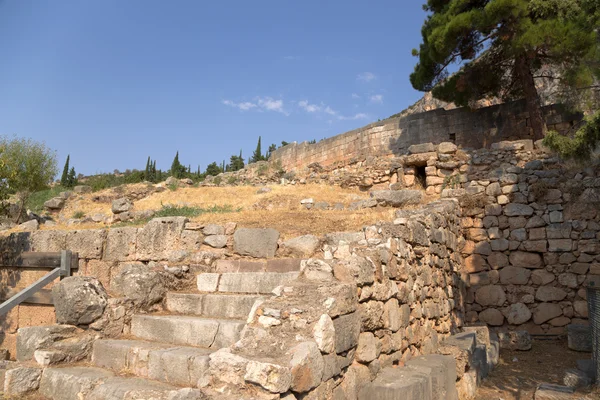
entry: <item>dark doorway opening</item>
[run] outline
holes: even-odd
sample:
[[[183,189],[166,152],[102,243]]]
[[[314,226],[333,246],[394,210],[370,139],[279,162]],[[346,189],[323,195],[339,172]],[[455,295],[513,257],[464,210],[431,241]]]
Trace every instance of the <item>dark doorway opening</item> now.
[[[426,175],[425,166],[415,166],[415,183],[423,188],[426,188]]]

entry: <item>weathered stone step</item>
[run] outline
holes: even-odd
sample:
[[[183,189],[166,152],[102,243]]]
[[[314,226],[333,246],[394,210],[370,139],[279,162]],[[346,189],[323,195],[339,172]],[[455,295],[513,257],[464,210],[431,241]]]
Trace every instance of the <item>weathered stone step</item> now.
[[[39,390],[40,394],[52,400],[124,400],[143,399],[166,400],[173,398],[182,399],[195,399],[202,395],[197,389],[180,389],[167,384],[140,378],[129,378],[119,377],[107,370],[93,367],[70,367],[68,368],[46,368],[42,374]]]
[[[97,367],[106,368],[118,373],[128,372],[137,376],[171,384],[176,386],[195,387],[208,368],[209,355],[214,350],[190,347],[178,347],[160,343],[132,340],[97,340],[94,344],[92,355],[92,364]]]
[[[366,385],[359,393],[358,400],[369,400],[373,399],[384,400],[458,400],[458,394],[455,384],[456,380],[456,362],[452,356],[428,355],[414,358],[406,363],[406,367],[396,368],[384,368],[372,383]]]
[[[164,315],[134,315],[132,319],[131,334],[140,339],[164,343],[217,349],[228,346],[239,340],[241,331],[245,325],[245,321],[220,319],[209,319],[192,316]]]
[[[269,294],[278,286],[285,284],[297,278],[300,272],[286,272],[282,273],[274,272],[245,272],[235,273],[206,273],[197,275],[197,282],[198,290],[202,292],[219,292],[238,293],[261,294]]]
[[[167,294],[166,303],[167,309],[172,312],[180,314],[204,316],[204,317],[219,318],[247,319],[253,305],[262,296],[243,294],[222,294],[218,293],[210,294],[194,294],[171,292]]]

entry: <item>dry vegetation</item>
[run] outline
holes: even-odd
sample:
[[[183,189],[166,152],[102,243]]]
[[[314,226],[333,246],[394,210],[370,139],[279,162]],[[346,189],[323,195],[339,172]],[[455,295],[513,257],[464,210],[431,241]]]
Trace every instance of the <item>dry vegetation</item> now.
[[[360,230],[363,226],[381,221],[389,221],[393,218],[394,208],[380,208],[352,211],[347,210],[335,211],[306,210],[300,203],[302,199],[313,198],[315,202],[327,202],[332,206],[339,202],[346,208],[352,203],[369,197],[368,193],[362,192],[357,189],[344,189],[336,186],[318,185],[305,185],[285,186],[273,185],[269,193],[257,194],[258,187],[252,186],[181,188],[174,191],[168,190],[151,195],[134,203],[134,211],[157,210],[166,205],[208,208],[215,206],[230,206],[234,212],[224,213],[208,213],[192,218],[193,222],[214,223],[237,222],[240,227],[269,227],[279,230],[284,238],[310,233],[320,235],[330,232]],[[88,216],[98,213],[110,215],[111,202],[92,201],[92,197],[103,196],[102,192],[79,196],[68,201],[66,206],[61,212],[61,218],[66,219],[71,218],[76,213],[82,213]],[[87,224],[66,226],[62,224],[47,229],[74,229],[97,228],[99,224]]]

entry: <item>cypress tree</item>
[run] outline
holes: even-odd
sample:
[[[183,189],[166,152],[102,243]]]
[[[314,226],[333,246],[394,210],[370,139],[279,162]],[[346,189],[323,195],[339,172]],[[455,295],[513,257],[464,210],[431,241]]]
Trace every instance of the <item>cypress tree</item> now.
[[[152,166],[150,155],[147,160],[147,162],[144,175],[144,180],[149,181],[151,181],[151,164]]]
[[[257,146],[252,156],[249,161],[249,163],[252,163],[264,160],[261,149],[261,136],[259,136]]]
[[[68,174],[67,181],[68,184],[67,187],[71,188],[77,185],[77,180],[76,173],[74,167],[71,167]]]
[[[60,182],[60,185],[64,187],[69,187],[68,184],[69,165],[70,159],[70,155],[68,155],[64,166]]]

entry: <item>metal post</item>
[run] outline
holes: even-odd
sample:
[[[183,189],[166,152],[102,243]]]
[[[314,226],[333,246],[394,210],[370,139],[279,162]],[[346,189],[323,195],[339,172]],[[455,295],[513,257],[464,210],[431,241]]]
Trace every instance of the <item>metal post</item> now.
[[[70,250],[62,250],[61,253],[61,260],[60,273],[61,279],[67,277],[71,276],[71,268],[72,254]]]

